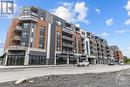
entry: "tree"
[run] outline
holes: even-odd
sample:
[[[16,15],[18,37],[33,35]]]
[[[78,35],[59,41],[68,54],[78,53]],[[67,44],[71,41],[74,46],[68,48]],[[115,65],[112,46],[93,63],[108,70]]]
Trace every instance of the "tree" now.
[[[130,58],[129,58],[126,56],[122,57],[124,58],[124,63],[126,64],[130,64]]]

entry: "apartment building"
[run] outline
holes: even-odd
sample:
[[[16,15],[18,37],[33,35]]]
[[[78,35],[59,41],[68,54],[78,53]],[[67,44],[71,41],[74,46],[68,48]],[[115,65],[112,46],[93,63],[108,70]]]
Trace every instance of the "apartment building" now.
[[[115,46],[111,46],[112,51],[113,55],[113,57],[117,63],[118,62],[121,61],[122,63],[123,59],[123,55],[118,46],[114,45]]]
[[[88,61],[92,64],[96,64],[97,51],[96,47],[97,48],[96,44],[95,35],[89,32],[87,32],[87,38],[89,39],[89,43],[90,53],[88,59]]]
[[[5,65],[43,65],[48,64],[46,65],[71,64],[78,63],[78,62],[83,60],[87,60],[92,64],[108,64],[113,58],[110,46],[108,45],[106,40],[102,38],[84,30],[79,28],[74,25],[69,23],[62,19],[46,11],[39,8],[33,7],[23,7],[20,11],[19,16],[13,19],[11,23],[8,31],[3,55],[2,56],[2,64]]]

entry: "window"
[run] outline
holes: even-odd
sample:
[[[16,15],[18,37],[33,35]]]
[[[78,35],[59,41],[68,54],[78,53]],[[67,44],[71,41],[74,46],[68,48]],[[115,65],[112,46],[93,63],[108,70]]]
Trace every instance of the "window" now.
[[[30,24],[31,23],[23,23],[23,28],[29,28]]]
[[[57,20],[55,20],[55,23],[58,25],[62,25],[62,22]]]
[[[22,42],[21,45],[24,46],[28,46],[28,42]]]
[[[30,47],[34,46],[33,45],[33,38],[31,38],[30,41]]]
[[[44,50],[44,45],[45,44],[41,43],[39,44],[39,48],[43,48]]]
[[[34,34],[32,31],[31,36],[33,39]]]
[[[86,41],[86,46],[87,54],[89,54],[88,45],[88,41]]]
[[[24,65],[24,55],[8,55],[8,58],[7,65]]]
[[[23,32],[22,35],[22,37],[27,38],[29,36],[28,33],[29,32]]]
[[[56,49],[57,47],[57,51],[60,51],[60,35],[61,37],[60,32],[57,32],[57,45]]]
[[[82,32],[83,35],[85,35],[85,32]]]
[[[43,36],[45,35],[45,27],[41,27],[40,31],[40,35]]]
[[[30,44],[30,47],[32,47],[32,41]]]
[[[78,53],[81,53],[80,46],[81,46],[80,43],[81,42],[79,38],[78,40]]]
[[[29,15],[29,11],[28,10],[24,10],[23,15]]]
[[[30,54],[29,60],[29,64],[32,65],[44,65],[46,62],[46,57],[44,56],[31,55]]]
[[[25,42],[22,42],[21,45],[24,46],[25,46]]]
[[[35,26],[35,23],[32,23],[32,27],[34,30]]]
[[[77,46],[76,37],[75,36],[74,47],[76,50],[77,48],[76,49]]]
[[[45,27],[41,27],[40,31],[39,44],[39,48],[40,48],[44,49],[45,37]]]

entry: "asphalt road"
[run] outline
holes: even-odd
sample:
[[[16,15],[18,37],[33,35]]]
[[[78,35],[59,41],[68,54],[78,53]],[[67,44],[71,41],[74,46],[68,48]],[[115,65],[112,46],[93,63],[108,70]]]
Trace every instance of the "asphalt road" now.
[[[116,66],[100,65],[91,65],[88,67],[81,67],[71,66],[67,67],[69,66],[65,67],[47,67],[31,68],[10,68],[6,69],[8,68],[3,69],[5,68],[0,69],[0,83],[8,81],[13,81],[18,80],[22,78],[28,78],[39,77],[49,75],[57,75],[72,74],[76,74],[91,73],[96,73],[109,72],[116,71],[124,69],[130,68],[130,65],[125,65],[121,66],[117,65]]]
[[[55,75],[39,77],[36,77],[32,79],[28,79],[28,80],[20,84],[17,85],[16,86],[14,81],[3,83],[0,84],[0,87],[130,87],[130,69],[124,69],[126,70],[122,70],[113,72],[95,73],[89,73],[83,74],[67,75]],[[39,73],[38,71],[37,73]]]
[[[1,68],[0,71],[0,87],[130,87],[129,82],[130,76],[129,78],[130,72],[130,65],[116,66],[98,65],[90,65],[90,67],[77,67],[73,66],[65,67],[48,67],[30,68]],[[14,84],[14,81],[22,78],[29,78],[32,80],[29,80],[23,84],[17,85]],[[123,70],[123,69],[127,69],[128,70]],[[8,81],[12,81],[12,82],[7,82]],[[6,83],[2,83],[2,82],[6,82]],[[33,79],[31,79],[31,78],[35,78]],[[36,78],[33,77],[38,77]],[[119,71],[120,70],[122,71]],[[85,73],[87,74],[84,74]]]

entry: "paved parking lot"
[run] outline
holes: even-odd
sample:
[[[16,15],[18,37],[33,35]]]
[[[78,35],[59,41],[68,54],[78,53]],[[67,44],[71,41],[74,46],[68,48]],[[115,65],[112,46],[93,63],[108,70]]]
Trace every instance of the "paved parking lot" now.
[[[88,67],[78,67],[70,65],[71,66],[49,66],[51,67],[47,66],[45,67],[41,66],[33,67],[30,66],[30,68],[24,67],[20,68],[22,67],[18,68],[19,67],[15,68],[16,67],[12,68],[14,67],[6,68],[0,68],[0,83],[8,81],[12,81],[17,80],[23,78],[30,78],[43,76],[50,75],[56,75],[71,74],[76,74],[91,73],[95,73],[110,72],[116,71],[124,69],[126,69],[130,68],[130,65],[117,65],[113,66],[103,65],[91,65]]]

